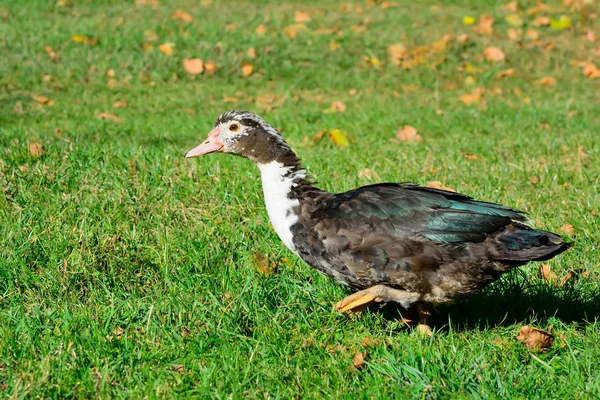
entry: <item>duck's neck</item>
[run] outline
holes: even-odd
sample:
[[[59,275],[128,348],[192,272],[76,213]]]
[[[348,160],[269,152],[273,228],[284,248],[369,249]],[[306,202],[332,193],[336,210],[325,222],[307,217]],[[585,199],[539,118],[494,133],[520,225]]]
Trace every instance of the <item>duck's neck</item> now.
[[[257,164],[260,169],[265,203],[271,223],[280,238],[289,249],[296,253],[291,227],[298,222],[300,210],[300,204],[304,198],[309,197],[316,192],[320,192],[320,190],[314,187],[312,183],[296,157],[292,162],[284,160],[274,160],[267,163]]]

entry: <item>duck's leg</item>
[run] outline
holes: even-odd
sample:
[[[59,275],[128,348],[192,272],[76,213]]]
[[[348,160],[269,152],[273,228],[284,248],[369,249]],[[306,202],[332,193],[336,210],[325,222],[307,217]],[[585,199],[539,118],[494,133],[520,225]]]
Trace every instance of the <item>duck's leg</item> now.
[[[358,312],[370,305],[377,302],[388,302],[393,301],[398,303],[407,308],[419,299],[420,295],[417,293],[400,290],[391,288],[384,285],[377,285],[372,287],[355,293],[343,299],[336,304],[336,309],[342,312]]]
[[[421,334],[430,336],[433,334],[432,329],[430,325],[433,311],[432,307],[429,303],[417,302],[417,308],[419,315],[419,320],[415,330]]]

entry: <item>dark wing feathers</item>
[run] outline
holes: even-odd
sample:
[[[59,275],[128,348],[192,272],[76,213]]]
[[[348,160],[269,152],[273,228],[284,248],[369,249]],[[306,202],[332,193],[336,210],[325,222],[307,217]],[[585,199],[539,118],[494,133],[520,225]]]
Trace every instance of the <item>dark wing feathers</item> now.
[[[353,225],[357,230],[362,225],[372,226],[374,217],[381,225],[378,230],[398,238],[418,235],[436,242],[458,244],[468,242],[482,242],[488,234],[499,231],[514,220],[525,220],[522,212],[496,204],[476,201],[470,197],[457,193],[410,184],[395,184],[388,183],[366,186],[333,196],[323,207],[318,218],[340,220],[341,225]]]

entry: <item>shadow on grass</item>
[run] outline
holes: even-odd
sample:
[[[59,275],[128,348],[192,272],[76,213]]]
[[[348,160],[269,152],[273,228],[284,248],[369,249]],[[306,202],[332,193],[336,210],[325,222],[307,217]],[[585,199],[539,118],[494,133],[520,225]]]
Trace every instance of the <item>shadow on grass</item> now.
[[[556,318],[565,323],[577,323],[585,325],[600,320],[600,288],[592,283],[592,276],[586,278],[584,282],[577,282],[560,287],[548,284],[540,279],[519,277],[515,274],[495,282],[475,295],[450,304],[436,306],[433,324],[434,329],[446,332],[451,324],[453,331],[463,331],[533,322],[542,326],[547,324],[550,318]],[[415,310],[405,310],[396,305],[389,304],[379,309],[385,318],[395,319],[403,315],[410,319],[416,318]]]

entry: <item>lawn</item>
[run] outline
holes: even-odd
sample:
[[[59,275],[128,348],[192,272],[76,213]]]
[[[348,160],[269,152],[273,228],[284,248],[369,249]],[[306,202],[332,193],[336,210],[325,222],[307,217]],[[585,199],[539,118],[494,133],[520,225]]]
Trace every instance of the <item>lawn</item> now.
[[[493,1],[296,2],[211,0],[0,1],[0,397],[79,398],[179,398],[211,396],[217,398],[598,398],[600,394],[600,112],[600,31],[598,2],[575,0],[538,5],[535,1],[522,1],[516,10]],[[325,190],[340,191],[379,181],[404,181],[448,187],[474,197],[526,210],[536,227],[559,232],[576,243],[572,249],[547,263],[543,275],[538,262],[514,271],[473,297],[437,309],[433,336],[424,337],[401,323],[397,310],[383,309],[348,318],[331,307],[348,293],[344,287],[321,275],[290,253],[271,229],[263,202],[258,169],[246,160],[220,154],[189,160],[182,155],[203,140],[220,113],[231,108],[253,110],[280,129]],[[555,344],[544,350],[528,348],[515,338],[524,325],[552,331]],[[316,134],[338,128],[349,141],[348,147]],[[415,127],[422,140],[400,140],[395,133],[405,126]],[[558,281],[571,270],[573,278]]]

